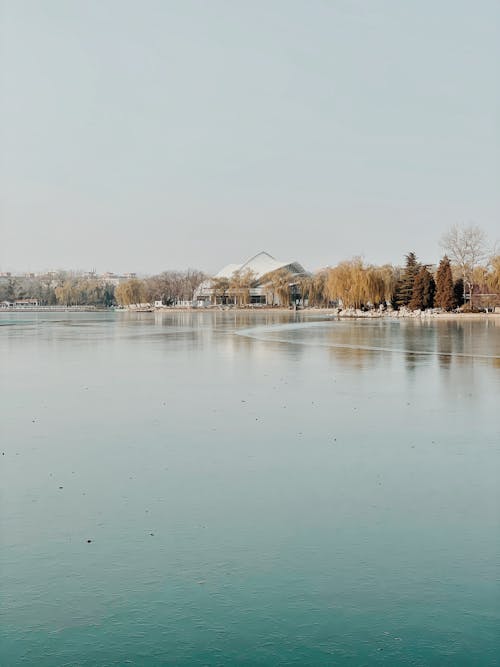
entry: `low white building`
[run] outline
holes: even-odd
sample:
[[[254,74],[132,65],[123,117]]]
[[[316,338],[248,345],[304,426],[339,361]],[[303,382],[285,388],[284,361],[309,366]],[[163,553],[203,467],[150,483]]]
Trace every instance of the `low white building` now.
[[[274,278],[279,277],[288,283],[291,301],[295,301],[300,297],[299,278],[309,275],[298,261],[282,261],[278,260],[266,252],[261,252],[241,264],[229,264],[223,268],[212,278],[205,281],[199,285],[194,294],[194,303],[200,305],[211,303],[233,304],[237,302],[239,292],[244,289],[247,293],[248,303],[256,305],[290,305],[280,302],[282,301],[274,288]],[[242,279],[243,287],[238,287],[238,278]]]
[[[0,303],[0,307],[4,309],[13,308],[17,309],[28,308],[36,308],[40,305],[38,299],[18,299],[13,301],[3,301]]]

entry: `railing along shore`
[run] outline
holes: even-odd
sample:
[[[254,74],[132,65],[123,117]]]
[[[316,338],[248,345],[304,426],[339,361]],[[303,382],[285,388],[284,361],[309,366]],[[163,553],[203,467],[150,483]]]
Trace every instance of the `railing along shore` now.
[[[5,312],[7,313],[12,312],[67,312],[79,311],[83,312],[100,310],[105,311],[109,309],[105,308],[98,308],[94,306],[70,306],[53,305],[49,306],[14,306],[4,307],[0,306],[0,313]]]

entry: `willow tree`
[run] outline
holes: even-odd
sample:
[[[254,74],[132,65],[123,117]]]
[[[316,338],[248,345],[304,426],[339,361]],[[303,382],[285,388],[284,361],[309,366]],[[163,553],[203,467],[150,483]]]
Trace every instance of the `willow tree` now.
[[[487,306],[492,308],[500,304],[500,256],[493,256],[490,260],[487,266],[479,266],[472,272],[472,279],[474,286],[478,286],[478,293],[481,300],[481,305]]]
[[[392,303],[400,273],[399,269],[389,264],[386,264],[375,269],[383,282],[384,290],[383,301],[387,304]]]
[[[311,279],[309,290],[309,305],[317,307],[327,307],[329,302],[326,287],[328,275],[328,270],[322,269],[314,274]]]
[[[382,272],[376,267],[364,264],[362,258],[356,257],[350,260],[342,262],[327,271],[326,291],[329,301],[340,301],[345,308],[359,308],[369,305],[373,306],[382,303],[386,300],[387,286]]]
[[[379,267],[371,266],[371,265],[364,268],[365,282],[365,305],[377,306],[386,302],[387,288],[384,274]]]
[[[278,282],[276,275],[276,272],[269,272],[260,278],[260,281],[263,286],[263,290],[266,296],[266,302],[271,306],[275,305],[276,300],[277,296]]]
[[[306,299],[310,306],[310,297],[312,285],[312,280],[313,280],[312,276],[305,275],[298,278],[296,283],[300,292],[302,304],[304,307]]]
[[[326,293],[329,301],[340,301],[344,307],[357,307],[358,303],[356,296],[358,285],[355,285],[356,280],[357,266],[356,267],[357,260],[342,261],[335,267],[328,270],[326,285]]]
[[[81,292],[78,288],[76,280],[71,279],[67,279],[55,288],[55,295],[58,303],[65,306],[79,305]]]
[[[271,279],[275,287],[275,292],[280,305],[288,307],[290,305],[291,295],[291,289],[294,282],[294,277],[292,273],[285,269],[280,269],[274,272]]]
[[[324,287],[326,279],[326,272],[323,270],[313,275],[304,275],[294,278],[294,284],[299,294],[303,306],[305,306],[305,302],[307,301],[309,307],[314,306],[322,306],[326,305],[324,291]]]
[[[272,278],[272,274],[267,274],[261,277],[260,281],[264,288],[262,288],[266,298],[266,303],[269,305],[274,305],[276,293],[276,286]]]
[[[491,258],[489,264],[489,268],[487,280],[487,284],[489,288],[496,294],[500,294],[500,255],[496,255]]]
[[[221,300],[221,302],[225,300],[230,286],[230,282],[228,278],[222,277],[212,278],[211,286],[214,305],[216,305],[218,296]]]
[[[270,272],[262,277],[260,280],[264,285],[264,289],[267,299],[271,301],[271,305],[275,305],[276,300],[281,306],[289,306],[290,303],[292,287],[297,281],[296,277],[285,268]]]
[[[235,304],[241,306],[247,305],[250,301],[250,290],[256,279],[255,273],[250,269],[243,271],[235,271],[229,281],[228,292],[233,296]]]
[[[130,305],[143,303],[145,298],[145,286],[143,281],[134,278],[119,284],[115,290],[115,298],[120,305]]]

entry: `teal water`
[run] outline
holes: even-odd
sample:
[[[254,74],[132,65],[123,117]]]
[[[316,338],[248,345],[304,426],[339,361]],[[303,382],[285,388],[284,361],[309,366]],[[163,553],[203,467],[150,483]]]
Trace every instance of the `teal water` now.
[[[341,321],[305,314],[185,312],[164,314],[29,313],[0,315],[1,583],[0,664],[45,667],[68,665],[394,665],[479,666],[500,665],[500,322]]]

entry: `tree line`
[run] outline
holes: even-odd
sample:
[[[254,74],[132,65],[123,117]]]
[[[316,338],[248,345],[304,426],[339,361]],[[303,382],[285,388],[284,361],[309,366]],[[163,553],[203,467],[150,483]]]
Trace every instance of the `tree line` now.
[[[115,297],[117,304],[126,306],[132,304],[161,302],[168,307],[181,302],[192,301],[195,288],[208,277],[203,271],[195,269],[188,269],[184,271],[165,271],[160,274],[142,279],[132,279],[118,285],[115,290]]]
[[[68,273],[24,278],[11,277],[0,281],[0,302],[36,298],[41,305],[85,305],[105,308],[110,306],[160,302],[167,306],[191,301],[196,290],[203,281],[210,280],[210,289],[213,303],[233,303],[238,306],[247,306],[251,300],[251,290],[258,282],[269,305],[286,305],[299,302],[314,308],[340,305],[344,308],[364,309],[391,306],[396,309],[424,310],[430,308],[452,310],[459,307],[472,309],[476,306],[489,307],[500,304],[500,255],[489,249],[486,235],[479,227],[452,227],[440,240],[445,253],[436,270],[429,264],[420,262],[414,252],[408,252],[402,266],[366,264],[362,258],[355,257],[311,274],[295,275],[282,268],[258,279],[251,271],[236,272],[229,278],[210,278],[202,271],[193,268],[182,271],[167,271],[145,278],[132,278],[116,285],[104,279]]]
[[[460,307],[473,310],[475,306],[490,307],[500,304],[500,256],[489,250],[486,236],[482,230],[476,226],[464,227],[452,227],[440,241],[445,253],[435,271],[430,264],[421,263],[414,252],[407,253],[403,266],[366,264],[361,257],[355,257],[309,275],[298,276],[281,269],[260,278],[258,282],[269,304],[287,305],[298,302],[311,307],[341,306],[345,308],[364,309],[390,306],[395,309],[424,310],[431,308],[438,308],[449,311]],[[238,306],[249,304],[251,287],[256,285],[256,277],[249,271],[236,272],[230,277],[213,278],[211,282],[213,303],[232,303]]]
[[[104,279],[64,272],[39,276],[17,277],[7,277],[0,281],[0,302],[5,301],[12,302],[25,299],[36,299],[40,305],[48,305],[75,306],[79,305],[105,308],[118,305],[128,305],[148,302],[161,301],[168,306],[183,301],[192,299],[194,290],[207,276],[201,271],[194,269],[183,271],[166,271],[160,274],[142,279],[132,278],[116,285],[112,282]]]

